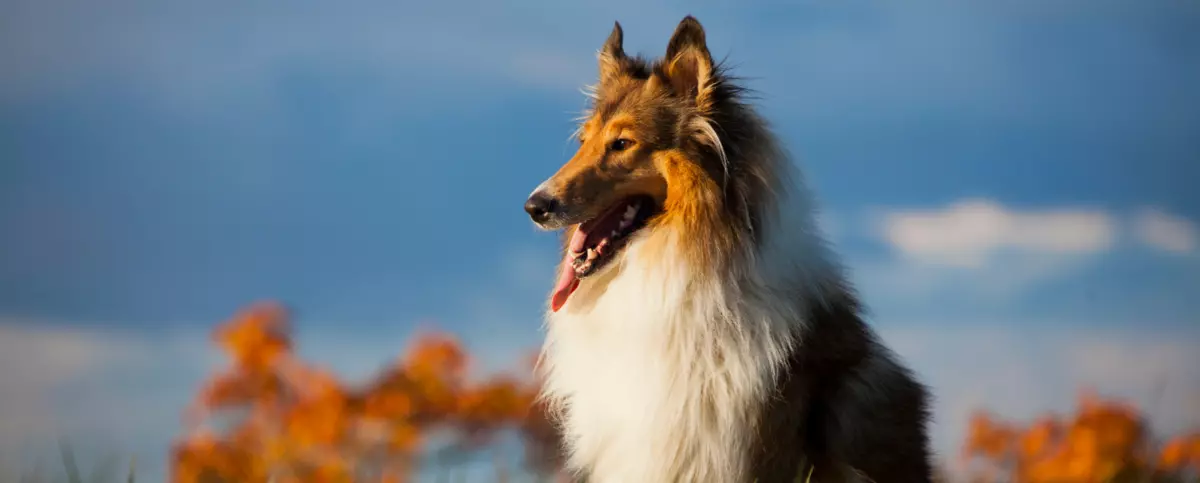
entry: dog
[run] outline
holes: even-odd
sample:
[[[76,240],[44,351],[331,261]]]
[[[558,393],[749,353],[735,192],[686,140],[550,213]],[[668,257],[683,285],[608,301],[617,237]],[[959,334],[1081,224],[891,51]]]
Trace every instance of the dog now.
[[[927,428],[928,392],[880,341],[862,319],[860,306],[830,248],[816,228],[813,200],[796,168],[727,68],[713,62],[701,23],[689,15],[676,28],[661,59],[652,61],[623,52],[623,31],[617,22],[599,53],[599,77],[576,135],[580,146],[572,158],[531,193],[523,208],[540,229],[564,231],[563,256],[549,300],[545,338],[538,366],[544,382],[541,394],[562,430],[567,470],[582,479],[599,483],[684,482],[928,482],[932,479]]]

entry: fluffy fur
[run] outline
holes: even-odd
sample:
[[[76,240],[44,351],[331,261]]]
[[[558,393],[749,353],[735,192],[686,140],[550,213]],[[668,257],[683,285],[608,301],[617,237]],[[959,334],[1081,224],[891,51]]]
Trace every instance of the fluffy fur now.
[[[623,55],[619,24],[600,53],[601,77],[593,105],[580,132],[588,138],[606,137],[611,122],[632,121],[641,153],[590,155],[587,139],[576,157],[539,188],[565,205],[561,224],[544,223],[543,227],[568,229],[615,198],[597,193],[630,192],[654,195],[662,211],[635,233],[609,266],[583,279],[561,310],[550,312],[540,368],[545,378],[544,394],[561,422],[570,468],[589,481],[601,483],[662,482],[782,482],[810,474],[813,481],[929,482],[925,392],[862,322],[857,302],[814,222],[813,203],[799,175],[764,123],[742,99],[743,92],[721,68],[712,64],[699,23],[689,16],[677,28],[663,60],[653,63]],[[611,176],[613,164],[626,168]]]

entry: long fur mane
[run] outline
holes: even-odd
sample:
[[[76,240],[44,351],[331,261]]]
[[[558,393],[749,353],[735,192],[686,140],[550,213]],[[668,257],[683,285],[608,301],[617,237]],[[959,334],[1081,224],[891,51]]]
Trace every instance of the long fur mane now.
[[[747,470],[744,456],[755,442],[757,422],[746,418],[760,413],[802,332],[804,303],[820,303],[821,285],[838,282],[837,272],[815,227],[810,199],[791,163],[763,122],[736,94],[742,91],[723,80],[715,83],[722,92],[713,117],[695,119],[696,150],[672,164],[668,197],[661,218],[634,236],[620,263],[602,275],[584,281],[563,311],[550,314],[542,361],[546,382],[544,393],[564,424],[572,466],[591,468],[593,481],[742,481]],[[727,181],[695,169],[715,161],[729,170]]]
[[[707,103],[696,108],[677,129],[689,142],[660,162],[668,189],[662,214],[633,235],[623,253],[606,270],[585,279],[561,310],[547,313],[547,334],[538,368],[545,381],[543,393],[563,431],[569,467],[599,483],[652,482],[745,482],[799,470],[798,459],[821,453],[816,464],[850,467],[835,430],[806,423],[818,413],[835,422],[856,418],[884,398],[877,393],[894,389],[909,395],[906,381],[892,382],[893,375],[907,376],[858,318],[858,306],[833,255],[817,230],[813,201],[799,173],[766,124],[745,99],[746,90],[719,65],[702,85]],[[661,75],[665,65],[628,57],[622,70],[637,79]],[[917,389],[903,404],[923,416],[923,395]],[[924,454],[924,439],[911,441]],[[824,475],[850,474],[837,467]],[[843,387],[827,381],[851,378]]]

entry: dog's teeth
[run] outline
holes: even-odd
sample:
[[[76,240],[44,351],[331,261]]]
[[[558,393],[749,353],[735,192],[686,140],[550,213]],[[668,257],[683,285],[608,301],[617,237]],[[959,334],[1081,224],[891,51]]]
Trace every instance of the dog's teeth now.
[[[619,227],[620,230],[623,230],[629,227],[632,222],[631,221],[627,219],[620,222]]]
[[[612,230],[610,234],[610,238],[614,238],[618,236],[618,230]]]
[[[636,214],[638,210],[636,205],[630,205],[626,210],[623,217],[627,220],[631,220]]]

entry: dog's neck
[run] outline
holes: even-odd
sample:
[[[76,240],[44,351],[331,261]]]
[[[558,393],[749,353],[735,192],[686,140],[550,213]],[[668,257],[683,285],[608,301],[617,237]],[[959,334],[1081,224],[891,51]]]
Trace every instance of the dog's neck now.
[[[572,466],[587,471],[594,482],[651,481],[745,481],[759,417],[779,375],[803,331],[806,303],[815,303],[822,283],[836,281],[836,272],[813,225],[808,198],[802,191],[789,190],[779,193],[772,210],[764,211],[763,233],[744,258],[728,270],[714,271],[692,266],[685,251],[705,242],[664,226],[633,239],[617,265],[584,281],[563,310],[550,315],[542,367],[546,375],[545,396],[560,410]]]

